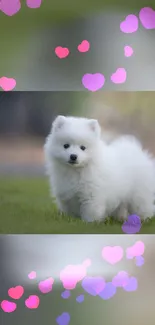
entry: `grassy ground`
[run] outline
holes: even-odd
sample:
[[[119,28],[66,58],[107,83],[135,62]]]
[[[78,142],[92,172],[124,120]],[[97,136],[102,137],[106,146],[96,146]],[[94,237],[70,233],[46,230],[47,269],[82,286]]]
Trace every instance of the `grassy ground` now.
[[[110,233],[115,234],[123,233],[121,228],[121,224],[113,221],[114,220],[107,220],[106,223],[96,224],[97,223],[87,224],[82,221],[66,216],[60,216],[55,206],[52,202],[49,196],[48,180],[44,179],[34,179],[30,178],[24,179],[16,178],[4,179],[0,179],[0,234],[27,233],[64,234],[90,234],[94,233],[99,234],[103,233],[108,234]],[[142,225],[141,233],[151,234],[155,233],[155,218]]]

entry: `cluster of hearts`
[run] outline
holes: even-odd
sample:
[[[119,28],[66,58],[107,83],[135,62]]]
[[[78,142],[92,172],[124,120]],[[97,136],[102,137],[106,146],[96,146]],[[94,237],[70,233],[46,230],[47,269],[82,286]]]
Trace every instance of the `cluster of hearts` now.
[[[88,294],[92,296],[98,296],[104,300],[108,300],[113,297],[116,293],[118,288],[122,288],[124,290],[128,292],[132,292],[137,290],[138,284],[137,278],[131,276],[125,271],[119,271],[113,278],[111,282],[106,282],[104,278],[100,276],[91,277],[87,275],[87,268],[91,267],[92,261],[88,257],[82,264],[74,265],[69,265],[64,268],[60,273],[59,277],[65,291],[62,292],[61,297],[64,299],[68,299],[71,294],[71,290],[75,289],[78,283],[80,283],[84,291]],[[141,241],[136,241],[135,244],[127,248],[125,252],[121,246],[106,246],[102,248],[101,254],[102,258],[109,264],[114,265],[119,262],[123,259],[125,254],[127,259],[134,259],[138,267],[140,267],[144,264],[144,260],[143,256],[145,249],[145,244]],[[52,291],[54,281],[55,280],[51,277],[39,282],[38,287],[39,291],[43,294],[46,294]],[[38,295],[31,295],[25,299],[25,306],[30,309],[37,309],[40,304],[40,299]],[[8,296],[15,300],[19,300],[24,294],[24,290],[23,286],[19,285],[8,290]],[[15,311],[17,307],[17,303],[7,300],[3,300],[1,303],[1,307],[3,311],[7,313],[11,313]],[[28,279],[32,280],[36,279],[36,271],[31,271],[28,275]],[[80,293],[82,294],[76,298],[77,303],[82,303],[84,300],[84,294]],[[64,317],[64,313],[57,317],[57,324],[60,319]]]
[[[123,33],[127,33],[127,34],[136,32],[138,29],[139,25],[139,20],[141,20],[140,21],[142,25],[145,29],[155,29],[155,11],[151,8],[149,7],[145,7],[140,10],[139,15],[139,19],[136,15],[132,14],[128,15],[125,19],[125,20],[120,23],[120,29]],[[103,74],[99,73],[93,73],[95,74],[87,73],[82,77],[82,83],[85,88],[92,92],[96,91],[100,89],[104,86],[105,82],[105,78]],[[127,77],[127,73],[125,69],[121,67],[120,67],[116,69],[116,70],[111,76],[110,78],[113,84],[120,84],[125,83]],[[61,59],[66,58],[69,54],[70,53],[68,48],[64,48],[60,46],[59,46],[55,48],[55,54]],[[79,45],[78,46],[78,51],[81,52],[88,52],[90,48],[90,44],[87,40],[83,40],[81,44]],[[124,48],[124,56],[129,57],[133,54],[133,50],[131,46],[127,45]]]
[[[124,33],[133,33],[137,31],[139,26],[139,20],[145,29],[155,29],[155,11],[150,7],[145,7],[140,10],[139,14],[139,18],[133,14],[128,15],[125,20],[120,23],[120,30]],[[85,88],[93,92],[98,90],[103,87],[105,82],[105,78],[103,74],[99,73],[92,74],[87,72],[82,78],[82,83]],[[11,16],[17,13],[21,9],[21,4],[19,0],[12,0],[10,4],[10,0],[1,0],[0,5],[0,10],[7,15]],[[111,81],[115,84],[123,84],[126,80],[127,74],[125,68],[119,67],[110,77]],[[5,91],[9,91],[14,89],[16,85],[16,80],[12,78],[2,77],[0,80],[0,87]],[[59,46],[54,49],[56,54],[61,60],[69,55],[69,49]],[[90,47],[90,43],[87,40],[83,40],[81,44],[78,45],[78,51],[83,53],[89,51]],[[42,0],[26,0],[27,6],[31,8],[39,8],[41,4]],[[129,58],[133,53],[132,47],[127,44],[124,48],[124,55]]]

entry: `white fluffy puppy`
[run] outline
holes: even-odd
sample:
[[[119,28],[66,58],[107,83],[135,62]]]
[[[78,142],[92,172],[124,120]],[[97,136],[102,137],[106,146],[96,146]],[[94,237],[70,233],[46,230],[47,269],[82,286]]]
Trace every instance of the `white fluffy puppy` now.
[[[128,213],[133,213],[139,215],[143,220],[148,217],[152,217],[155,211],[154,203],[155,193],[155,164],[153,159],[147,152],[143,150],[140,143],[133,137],[127,136],[121,137],[109,144],[105,143],[103,139],[98,121],[85,118],[81,118],[58,116],[53,123],[51,132],[46,141],[45,146],[45,153],[47,173],[49,175],[52,194],[55,198],[59,210],[69,215],[80,217],[87,222],[100,221],[109,216],[115,215],[118,218],[126,219]]]

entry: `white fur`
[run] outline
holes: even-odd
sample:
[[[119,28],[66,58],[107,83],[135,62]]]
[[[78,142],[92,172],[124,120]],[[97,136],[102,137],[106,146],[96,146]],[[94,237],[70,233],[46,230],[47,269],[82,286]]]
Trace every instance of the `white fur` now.
[[[155,193],[155,164],[153,159],[149,153],[143,150],[141,145],[133,136],[124,136],[117,139],[108,144],[103,141],[100,127],[97,120],[91,120],[84,118],[79,118],[58,116],[53,124],[51,132],[46,141],[45,146],[45,153],[47,173],[49,175],[52,194],[55,198],[59,210],[69,215],[80,217],[84,220],[89,222],[102,220],[108,216],[114,216],[125,219],[130,212],[139,215],[143,220],[148,217],[152,217],[155,211],[154,203]],[[70,154],[76,154],[78,157],[78,163],[70,166],[69,161]],[[64,144],[70,144],[69,149],[64,149]],[[81,145],[86,147],[85,152],[80,149]]]

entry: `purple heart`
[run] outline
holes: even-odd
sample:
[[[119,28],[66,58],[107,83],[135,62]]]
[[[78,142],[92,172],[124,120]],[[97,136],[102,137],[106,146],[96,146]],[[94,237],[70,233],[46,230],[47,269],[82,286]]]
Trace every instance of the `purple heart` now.
[[[103,292],[103,290],[105,286],[105,282],[103,278],[99,277],[85,277],[82,282],[82,286],[84,290],[88,293],[93,296],[97,296],[102,290]]]
[[[62,292],[61,297],[64,299],[68,299],[70,296],[70,291],[68,290],[64,290],[66,291]]]
[[[141,223],[140,217],[136,215],[132,215],[128,216],[128,222],[134,225],[140,225]]]
[[[107,300],[111,298],[115,295],[117,290],[115,286],[110,282],[106,283],[106,285],[103,291],[99,294],[100,298],[105,299],[103,300]]]
[[[134,234],[140,231],[141,227],[141,221],[139,216],[135,215],[131,215],[127,218],[129,219],[123,223],[122,227],[122,231],[125,233],[130,234]]]
[[[94,92],[102,88],[105,82],[105,78],[103,74],[99,73],[91,74],[88,73],[86,74],[82,77],[82,83],[85,88],[93,92]]]
[[[82,303],[84,300],[84,295],[79,295],[76,299],[76,300],[78,303]]]
[[[144,264],[144,260],[143,256],[138,256],[135,258],[136,262],[136,266],[140,266],[139,267],[143,265]]]
[[[68,325],[70,321],[70,317],[69,313],[65,312],[63,313],[59,316],[56,318],[56,323],[57,321],[58,325]]]
[[[128,281],[127,285],[123,287],[124,290],[129,292],[132,291],[136,291],[138,286],[137,279],[134,277],[132,277],[128,279]]]

